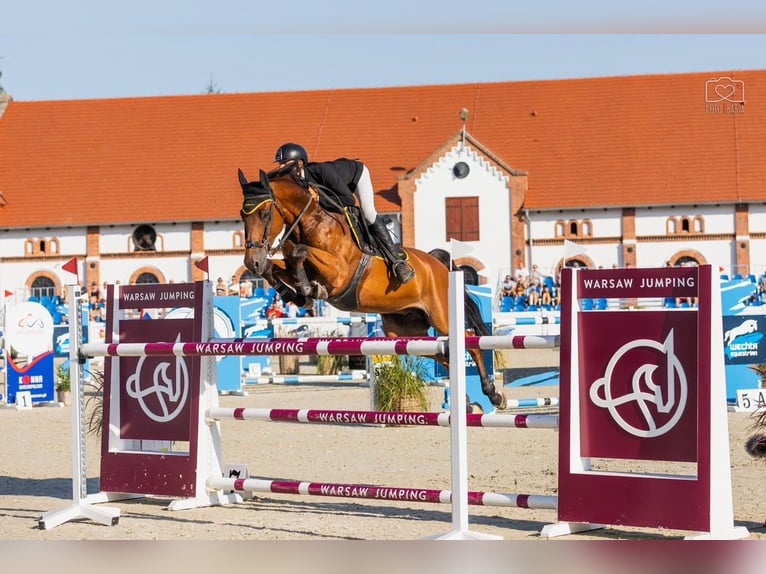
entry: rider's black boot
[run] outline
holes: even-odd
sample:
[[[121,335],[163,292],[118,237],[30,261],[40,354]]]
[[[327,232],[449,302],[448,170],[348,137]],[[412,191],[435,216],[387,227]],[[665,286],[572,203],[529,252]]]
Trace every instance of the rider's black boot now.
[[[378,216],[374,222],[369,227],[380,247],[382,253],[386,259],[394,275],[400,283],[404,284],[411,280],[414,276],[414,271],[411,266],[406,260],[406,254],[399,247],[394,245],[383,220]]]

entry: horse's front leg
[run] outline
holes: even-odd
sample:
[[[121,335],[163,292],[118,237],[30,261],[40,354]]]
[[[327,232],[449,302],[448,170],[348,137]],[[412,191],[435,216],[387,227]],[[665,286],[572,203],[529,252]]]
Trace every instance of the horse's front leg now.
[[[311,294],[311,284],[305,269],[305,261],[308,254],[308,248],[303,245],[297,245],[285,254],[286,267],[291,271],[295,287],[301,295],[308,296]]]
[[[291,280],[293,274],[286,269],[285,260],[268,259],[261,276],[277,291],[285,302],[290,301],[294,302],[298,307],[310,307],[309,301],[303,294],[296,292]]]
[[[291,271],[296,289],[306,297],[311,297],[315,299],[326,299],[328,295],[327,289],[319,281],[312,281],[308,276],[305,263],[309,255],[310,247],[303,245],[296,245],[285,255],[286,265]]]

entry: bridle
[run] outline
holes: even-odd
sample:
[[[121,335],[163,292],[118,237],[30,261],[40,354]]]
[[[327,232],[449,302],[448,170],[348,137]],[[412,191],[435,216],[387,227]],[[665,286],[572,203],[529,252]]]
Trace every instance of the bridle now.
[[[273,216],[273,209],[277,210],[284,223],[288,220],[284,213],[276,201],[273,191],[269,185],[265,187],[269,196],[256,204],[252,209],[245,210],[244,204],[241,213],[242,217],[253,214],[269,202],[269,210],[265,217],[265,222],[263,236],[261,241],[253,241],[247,237],[247,227],[245,230],[246,234],[245,249],[250,249],[254,248],[263,249],[267,249],[267,256],[271,256],[280,251],[286,242],[290,237],[314,200],[310,193],[307,194],[308,198],[306,203],[299,214],[283,235],[279,243],[274,247],[269,247],[269,233]]]

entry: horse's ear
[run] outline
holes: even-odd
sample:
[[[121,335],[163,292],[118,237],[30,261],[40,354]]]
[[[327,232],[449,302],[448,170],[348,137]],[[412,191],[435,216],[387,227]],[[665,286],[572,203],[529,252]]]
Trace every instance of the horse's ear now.
[[[248,183],[247,179],[245,175],[241,169],[238,169],[238,177],[240,185],[243,186],[247,184]]]
[[[264,189],[269,189],[269,183],[268,176],[265,171],[261,169],[260,172],[260,182]]]

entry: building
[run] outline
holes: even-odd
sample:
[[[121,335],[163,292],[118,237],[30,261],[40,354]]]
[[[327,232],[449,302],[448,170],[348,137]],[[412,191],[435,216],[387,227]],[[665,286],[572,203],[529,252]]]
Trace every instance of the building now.
[[[565,239],[581,248],[571,262],[591,267],[713,263],[729,274],[762,274],[766,266],[766,203],[766,70],[563,80],[118,99],[17,102],[5,94],[0,102],[0,288],[19,297],[57,292],[73,279],[60,265],[77,256],[82,284],[188,281],[203,278],[193,262],[209,255],[210,277],[236,281],[247,274],[242,264],[243,241],[237,168],[255,179],[259,168],[270,168],[276,148],[287,140],[303,144],[311,159],[360,158],[371,168],[378,211],[391,215],[404,244],[424,249],[449,248],[450,237],[468,243],[474,250],[458,262],[494,287],[505,272],[537,264],[544,274],[555,275],[563,262]]]

